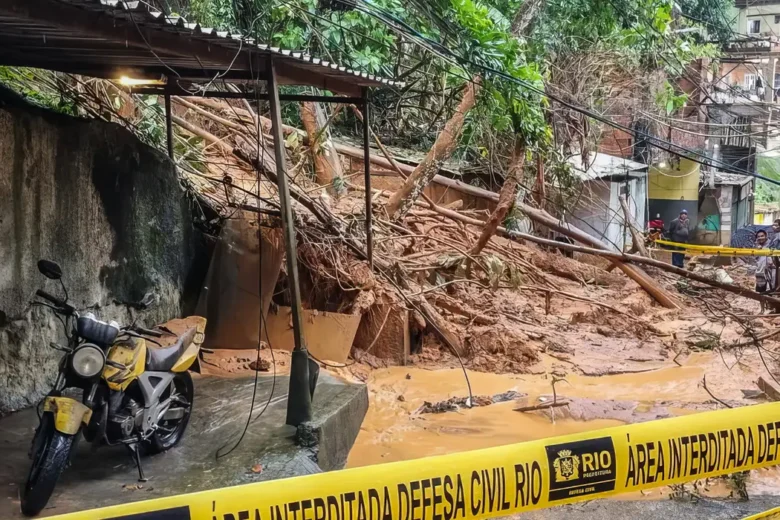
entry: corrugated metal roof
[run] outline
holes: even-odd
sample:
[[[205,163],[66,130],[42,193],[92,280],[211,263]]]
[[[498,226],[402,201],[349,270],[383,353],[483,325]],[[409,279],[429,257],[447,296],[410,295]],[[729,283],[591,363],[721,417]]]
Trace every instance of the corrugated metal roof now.
[[[402,83],[356,70],[315,57],[305,52],[276,48],[239,35],[206,27],[150,9],[144,2],[115,0],[1,0],[0,5],[0,64],[28,66],[108,78],[118,78],[125,69],[129,75],[162,75],[194,81],[208,81],[219,73],[221,79],[232,81],[261,79],[269,59],[273,59],[280,84],[310,85],[339,93],[356,94],[361,87],[402,86]]]
[[[736,174],[719,171],[715,171],[712,176],[714,180],[715,185],[732,185],[741,186],[752,181],[753,177],[745,175]],[[709,174],[702,173],[702,182],[708,182]]]
[[[572,165],[574,172],[581,180],[586,181],[600,179],[605,177],[618,176],[643,177],[647,175],[647,165],[645,164],[599,152],[589,156],[588,164],[584,165],[581,155],[574,155],[568,159],[568,163]]]

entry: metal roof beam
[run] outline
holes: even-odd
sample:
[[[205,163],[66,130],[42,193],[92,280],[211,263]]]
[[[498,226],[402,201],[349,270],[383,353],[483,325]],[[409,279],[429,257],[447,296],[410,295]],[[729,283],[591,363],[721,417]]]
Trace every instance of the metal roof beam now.
[[[148,63],[137,66],[157,75],[164,68],[167,74],[175,76],[181,73],[176,66],[165,63],[166,57],[177,57],[192,61],[191,69],[197,64],[219,64],[204,67],[197,76],[208,77],[222,72],[224,80],[262,78],[267,74],[271,51],[260,49],[255,44],[244,42],[239,50],[238,40],[224,39],[225,46],[208,34],[174,30],[164,23],[152,25],[142,12],[126,11],[119,17],[54,0],[1,0],[0,5],[0,20],[15,20],[17,24],[33,25],[38,28],[29,28],[29,34],[41,33],[41,44],[35,53],[24,53],[28,61],[8,63],[11,46],[0,47],[0,63],[36,67],[83,74],[91,68],[105,72],[108,67],[100,64],[96,67],[83,58],[57,61],[47,57],[47,50],[58,50],[57,38],[65,32],[80,36],[86,41],[97,39],[106,41],[94,41],[96,60],[105,46],[120,45],[126,48],[144,49],[149,55],[139,56]],[[307,85],[342,94],[359,96],[361,87],[343,76],[337,68],[331,75],[321,69],[307,67],[307,63],[278,56],[275,60],[279,84]],[[52,31],[53,39],[47,42],[45,38],[47,31]]]
[[[210,91],[202,92],[185,90],[171,85],[164,87],[138,87],[130,89],[132,94],[143,95],[174,95],[182,97],[199,97],[227,99],[269,100],[269,93],[246,92]],[[358,104],[362,105],[365,101],[363,97],[339,96],[305,95],[289,95],[279,94],[279,100],[287,102],[314,102],[348,104]]]

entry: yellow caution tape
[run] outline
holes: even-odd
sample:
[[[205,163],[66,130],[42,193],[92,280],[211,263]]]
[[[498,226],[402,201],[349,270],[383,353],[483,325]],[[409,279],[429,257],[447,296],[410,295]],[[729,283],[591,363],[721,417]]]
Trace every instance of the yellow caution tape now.
[[[769,519],[776,520],[780,519],[780,508],[776,508],[771,510],[747,517],[742,520],[765,520]]]
[[[161,518],[168,520],[437,520],[487,518],[694,480],[779,464],[780,450],[780,402],[692,415],[462,453],[218,489],[127,504],[53,517],[60,520],[146,520]]]
[[[758,249],[738,248],[718,246],[698,245],[684,243],[680,243],[664,240],[655,240],[656,244],[678,248],[684,250],[687,254],[698,255],[736,256],[780,256],[780,249]]]

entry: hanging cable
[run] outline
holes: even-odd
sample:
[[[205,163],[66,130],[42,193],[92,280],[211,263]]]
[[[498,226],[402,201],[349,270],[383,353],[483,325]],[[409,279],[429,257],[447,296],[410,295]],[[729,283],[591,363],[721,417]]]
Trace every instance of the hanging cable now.
[[[249,425],[260,418],[270,406],[275,392],[277,375],[276,370],[276,363],[264,313],[262,281],[263,250],[262,246],[263,236],[261,225],[262,214],[258,212],[257,218],[258,254],[259,259],[258,274],[258,292],[259,306],[258,337],[256,350],[255,371],[252,396],[248,415],[241,434],[233,446],[227,452],[221,453],[228,443],[223,445],[216,451],[216,459],[218,460],[232,453],[242,442],[248,430]],[[262,410],[253,420],[253,414],[257,391],[260,368],[262,340],[262,331],[265,331],[269,349],[271,354],[273,368],[272,385],[268,398]],[[257,124],[257,133],[256,137],[258,162],[261,157],[261,149],[262,130],[260,120],[260,107],[259,88],[256,88]],[[261,201],[261,172],[256,165],[256,180],[258,201]],[[259,87],[259,70],[255,85]]]
[[[428,49],[454,65],[461,67],[466,64],[479,69],[483,72],[516,84],[528,90],[558,103],[574,111],[612,127],[646,139],[648,145],[705,166],[716,166],[725,171],[741,175],[757,178],[776,185],[780,186],[780,181],[766,177],[754,172],[720,161],[711,158],[705,154],[654,136],[618,123],[588,109],[578,106],[559,97],[548,93],[532,83],[493,68],[479,64],[468,59],[457,55],[454,51],[416,31],[393,15],[384,11],[365,1],[361,0],[358,9],[372,15],[413,39],[423,42],[422,45],[428,45]],[[363,4],[370,6],[374,11],[365,8]]]

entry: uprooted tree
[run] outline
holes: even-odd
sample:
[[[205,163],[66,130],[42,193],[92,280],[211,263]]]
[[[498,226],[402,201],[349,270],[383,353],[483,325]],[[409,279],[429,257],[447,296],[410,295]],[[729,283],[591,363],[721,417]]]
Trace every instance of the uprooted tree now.
[[[465,85],[464,94],[454,114],[448,121],[428,153],[402,185],[392,196],[385,207],[392,220],[397,220],[403,217],[433,178],[439,171],[443,162],[447,160],[456,148],[462,131],[466,115],[474,107],[481,83],[481,78],[477,76]]]

